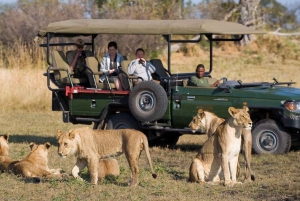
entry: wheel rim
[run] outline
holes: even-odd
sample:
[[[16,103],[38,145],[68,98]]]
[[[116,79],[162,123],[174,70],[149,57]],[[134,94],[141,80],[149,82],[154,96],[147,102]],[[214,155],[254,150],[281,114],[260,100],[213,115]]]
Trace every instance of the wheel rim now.
[[[276,134],[277,133],[275,133],[271,131],[265,131],[261,133],[258,139],[259,140],[259,144],[262,149],[266,151],[271,151],[276,149],[278,145],[278,138]]]
[[[122,122],[121,122],[117,124],[116,125],[114,129],[127,129],[131,127],[127,124]]]
[[[155,97],[153,93],[148,91],[144,91],[139,94],[137,98],[138,98],[137,105],[138,106],[137,108],[142,111],[147,112],[152,111],[156,104],[156,101]]]

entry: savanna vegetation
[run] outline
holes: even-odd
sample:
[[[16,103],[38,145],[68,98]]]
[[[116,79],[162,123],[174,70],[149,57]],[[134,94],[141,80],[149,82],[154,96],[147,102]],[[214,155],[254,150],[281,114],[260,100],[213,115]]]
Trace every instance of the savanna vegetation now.
[[[71,0],[67,1],[53,0],[19,0],[16,4],[0,6],[0,113],[0,134],[10,133],[10,156],[16,160],[24,158],[29,152],[29,142],[44,143],[48,141],[53,145],[48,156],[50,168],[62,168],[69,174],[75,161],[74,157],[60,159],[56,152],[56,144],[55,133],[57,129],[66,130],[83,125],[72,125],[62,123],[61,112],[51,112],[51,94],[46,85],[46,78],[42,75],[47,67],[45,51],[32,42],[39,29],[51,22],[68,19],[83,18],[149,19],[170,19],[195,18],[199,17],[240,22],[241,18],[240,10],[246,1],[203,0],[200,4],[194,5],[190,1],[186,1],[174,0],[161,1],[143,0],[136,1],[118,0],[105,1],[101,0]],[[0,174],[0,182],[1,200],[222,200],[300,200],[300,194],[300,164],[300,152],[296,149],[285,155],[253,155],[252,166],[256,176],[256,181],[228,188],[220,185],[213,186],[204,184],[195,184],[187,183],[188,169],[192,159],[200,149],[206,138],[205,136],[183,135],[174,149],[153,147],[150,151],[158,177],[155,181],[151,176],[143,152],[140,163],[140,185],[136,188],[130,188],[126,186],[130,174],[128,165],[124,156],[119,157],[121,169],[121,174],[118,178],[108,177],[96,186],[92,186],[87,183],[74,180],[63,181],[51,180],[36,184],[28,180],[4,173]],[[214,45],[214,64],[212,76],[217,78],[240,79],[245,82],[260,81],[267,81],[272,82],[273,77],[280,81],[298,81],[299,68],[299,36],[280,36],[271,34],[253,36],[248,45],[223,42]],[[161,58],[166,67],[165,41],[160,37],[154,36],[120,36],[104,35],[97,38],[96,56],[100,59],[106,51],[107,42],[111,40],[117,41],[119,45],[119,51],[131,59],[136,48],[141,47],[147,49],[146,58]],[[275,0],[260,0],[256,12],[258,21],[253,21],[257,28],[265,29],[271,32],[280,27],[285,32],[297,32],[299,25],[297,18],[297,4],[289,9],[280,4]],[[172,53],[171,64],[173,73],[180,72],[192,72],[199,62],[209,67],[208,47],[205,41],[198,44],[189,44],[181,46],[177,51]],[[238,179],[243,181],[243,169]],[[82,177],[89,179],[85,170]],[[243,158],[241,156],[240,163],[243,168]],[[300,82],[293,86],[300,87]]]

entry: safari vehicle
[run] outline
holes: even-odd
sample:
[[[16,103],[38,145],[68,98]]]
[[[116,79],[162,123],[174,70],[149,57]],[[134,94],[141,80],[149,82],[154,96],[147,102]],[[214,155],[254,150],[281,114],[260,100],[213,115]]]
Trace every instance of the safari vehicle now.
[[[195,72],[172,73],[171,58],[171,43],[199,43],[205,36],[208,40],[210,45],[210,67],[205,76],[209,77],[213,69],[213,43],[217,41],[225,41],[232,42],[241,40],[245,34],[262,34],[262,31],[253,30],[240,24],[213,20],[194,19],[184,20],[119,20],[97,19],[81,19],[77,20],[68,20],[51,23],[37,33],[36,41],[45,38],[40,46],[46,48],[48,66],[46,74],[48,87],[52,94],[52,111],[62,111],[64,122],[76,124],[93,124],[94,129],[111,129],[132,128],[143,131],[152,145],[175,145],[180,135],[192,133],[188,125],[197,112],[199,108],[212,112],[225,119],[228,115],[228,107],[233,106],[240,109],[245,101],[250,110],[250,114],[253,121],[253,149],[255,153],[285,153],[289,151],[292,144],[296,146],[299,141],[300,121],[300,90],[291,86],[295,82],[278,82],[275,78],[273,82],[245,83],[241,81],[222,79],[221,83],[218,88],[186,86],[187,81]],[[94,41],[98,34],[125,34],[156,35],[165,39],[168,50],[168,57],[167,68],[164,68],[162,62],[158,59],[150,60],[157,70],[153,78],[160,81],[160,85],[150,81],[145,81],[135,86],[131,85],[133,76],[127,75],[128,61],[121,64],[124,84],[128,88],[123,91],[116,91],[113,85],[99,83],[98,62],[94,56]],[[51,47],[74,45],[74,43],[58,43],[54,39],[58,37],[76,37],[83,36],[91,38],[85,45],[90,45],[91,49],[86,60],[87,79],[83,80],[74,79],[65,61],[65,52],[55,50],[51,51]],[[199,40],[175,40],[173,35],[199,35]],[[210,78],[213,82],[215,78]],[[202,134],[198,132],[194,134]]]

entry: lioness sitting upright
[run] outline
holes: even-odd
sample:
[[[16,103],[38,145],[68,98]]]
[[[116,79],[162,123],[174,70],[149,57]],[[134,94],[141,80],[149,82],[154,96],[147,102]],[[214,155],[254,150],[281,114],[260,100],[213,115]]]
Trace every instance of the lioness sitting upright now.
[[[236,183],[236,173],[238,162],[238,158],[241,146],[241,137],[243,129],[248,129],[250,130],[252,126],[252,122],[248,113],[248,107],[244,105],[243,109],[236,109],[233,107],[229,107],[228,111],[230,115],[227,119],[218,126],[214,134],[211,135],[204,144],[199,153],[193,161],[190,167],[190,174],[189,181],[194,182],[204,182],[206,181],[219,182],[220,178],[224,178],[225,182],[225,185],[231,186]]]
[[[212,135],[220,124],[226,120],[222,118],[220,118],[213,113],[199,109],[196,116],[194,116],[192,120],[189,125],[189,126],[192,130],[192,132],[196,132],[197,130],[208,135],[208,137]],[[242,142],[245,165],[245,180],[243,180],[248,182],[252,180],[254,181],[255,177],[253,172],[251,168],[251,162],[252,142],[252,138],[251,129],[243,129],[242,134]],[[239,170],[239,163],[237,169]]]
[[[130,129],[114,130],[93,130],[87,127],[82,128],[77,128],[64,133],[59,130],[57,131],[58,143],[58,154],[63,158],[70,154],[74,154],[77,158],[75,165],[72,170],[72,175],[76,178],[81,179],[78,174],[84,167],[88,166],[92,184],[97,184],[98,178],[98,170],[99,160],[103,158],[115,157],[124,153],[128,161],[132,174],[132,180],[130,185],[135,187],[138,183],[138,162],[141,151],[145,150],[146,154],[151,170],[153,178],[156,178],[153,169],[149,151],[148,141],[145,135],[139,131]]]
[[[56,178],[61,178],[64,176],[60,174],[60,169],[50,169],[48,166],[48,150],[51,146],[49,142],[47,142],[44,144],[38,145],[32,142],[29,144],[31,151],[23,160],[14,162],[10,164],[9,169],[11,171],[15,174],[18,175],[31,178],[32,177],[37,177]]]
[[[0,171],[2,172],[6,172],[10,163],[14,161],[9,157],[9,147],[8,143],[9,135],[7,134],[0,136]]]

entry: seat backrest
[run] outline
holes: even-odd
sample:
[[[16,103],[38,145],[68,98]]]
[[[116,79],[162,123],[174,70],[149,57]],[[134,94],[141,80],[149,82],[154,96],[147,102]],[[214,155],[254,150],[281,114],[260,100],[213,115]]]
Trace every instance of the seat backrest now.
[[[99,70],[99,65],[100,65],[97,59],[93,56],[89,56],[85,58],[86,66],[90,68],[90,70],[87,70],[85,71],[89,81],[90,86],[96,88],[103,88],[103,86],[100,86],[99,79],[99,75],[95,75],[94,72],[98,72]],[[89,71],[91,70],[92,72]]]
[[[127,77],[129,76],[128,71],[128,67],[131,61],[127,60],[123,60],[121,63],[121,68],[122,70],[121,75],[121,79],[122,85],[125,91],[126,90],[130,90],[132,87],[132,80],[131,80]]]
[[[88,56],[87,58],[86,56],[85,62],[86,60],[86,64],[93,72],[97,72],[99,71],[99,67],[100,65],[97,59],[93,56]]]
[[[69,66],[66,61],[66,58],[63,51],[58,51],[54,50],[52,53],[52,63],[53,67],[57,67],[62,68],[69,69]],[[55,70],[54,72],[54,76],[55,80],[59,80],[61,78],[67,77],[67,72],[65,71],[59,71]]]
[[[127,60],[123,60],[121,63],[121,67],[124,72],[128,75],[128,67],[131,61]]]
[[[150,61],[152,64],[156,69],[155,73],[153,73],[153,79],[157,79],[160,80],[160,78],[165,77],[169,77],[169,74],[168,74],[166,69],[164,67],[161,60],[159,59],[151,59]],[[155,77],[156,76],[158,77]]]

